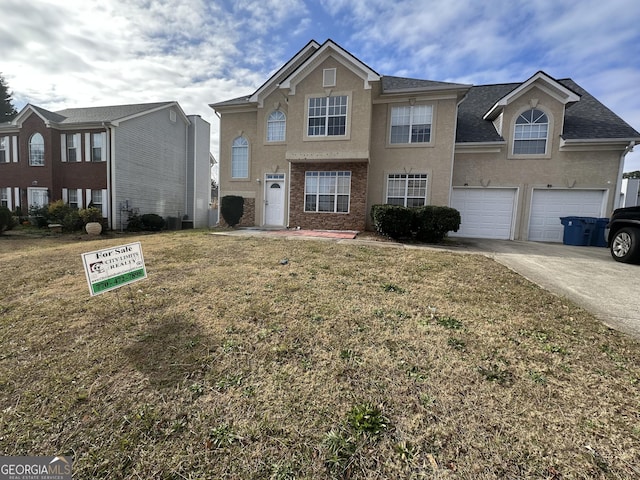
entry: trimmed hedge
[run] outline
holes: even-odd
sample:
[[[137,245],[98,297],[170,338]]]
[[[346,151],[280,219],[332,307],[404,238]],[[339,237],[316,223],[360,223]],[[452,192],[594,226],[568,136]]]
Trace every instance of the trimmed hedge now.
[[[373,205],[371,215],[375,231],[380,234],[396,239],[415,237],[418,241],[429,243],[440,243],[449,231],[458,231],[461,221],[460,213],[456,209],[442,206],[426,206],[413,208],[391,205]]]
[[[10,230],[15,226],[14,218],[13,217],[13,213],[6,207],[0,205],[0,234],[5,231]]]
[[[226,223],[231,227],[235,227],[240,221],[244,213],[244,199],[242,196],[228,195],[221,198],[220,208],[221,214]]]

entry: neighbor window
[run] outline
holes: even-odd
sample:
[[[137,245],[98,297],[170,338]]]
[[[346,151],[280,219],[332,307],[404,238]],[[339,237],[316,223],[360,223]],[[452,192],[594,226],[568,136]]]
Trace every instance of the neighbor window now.
[[[103,201],[102,190],[92,190],[91,193],[91,206],[98,209],[98,210],[102,211],[103,205]]]
[[[386,204],[397,205],[408,207],[417,207],[426,205],[427,183],[427,174],[389,174],[387,180],[387,195]]]
[[[32,166],[44,166],[44,139],[40,133],[36,133],[31,136],[29,143],[29,164]]]
[[[67,159],[68,162],[78,162],[78,157],[77,153],[79,146],[76,141],[79,137],[74,134],[67,134],[66,137]]]
[[[9,202],[10,188],[8,187],[6,188],[0,188],[0,206],[9,208]]]
[[[432,106],[428,105],[414,105],[410,106],[393,107],[391,110],[391,121],[390,144],[396,144],[430,143],[431,138],[432,112]]]
[[[513,154],[545,154],[547,142],[549,121],[546,114],[540,110],[536,109],[532,109],[522,113],[517,119],[515,124]]]
[[[237,137],[233,142],[232,148],[231,177],[234,178],[248,178],[249,174],[249,147],[248,140],[243,137]]]
[[[77,209],[79,205],[78,202],[78,190],[76,189],[69,189],[67,193],[68,197],[68,205],[73,208]]]
[[[103,161],[103,154],[102,156],[103,146],[102,133],[91,133],[91,162],[98,162]]]
[[[347,111],[347,95],[343,96],[336,96],[313,98],[309,98],[308,111],[308,136],[344,136],[346,133]]]
[[[305,212],[320,212],[349,213],[351,172],[347,171],[326,171],[328,172],[308,171],[305,177]]]
[[[8,163],[9,161],[9,140],[8,142],[9,137],[0,137],[0,163]]]
[[[284,113],[278,110],[271,113],[268,118],[267,123],[267,142],[280,142],[285,140],[286,126],[286,117]]]

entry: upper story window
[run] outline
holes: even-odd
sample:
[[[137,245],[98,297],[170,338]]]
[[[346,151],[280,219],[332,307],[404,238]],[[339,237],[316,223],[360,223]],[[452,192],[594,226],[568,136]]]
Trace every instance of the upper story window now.
[[[546,114],[540,110],[536,109],[532,109],[524,112],[516,119],[514,134],[514,139],[513,154],[545,154],[547,143],[549,122]]]
[[[91,133],[91,162],[99,162],[104,160],[103,153],[103,133]]]
[[[0,137],[0,163],[8,163],[9,161],[9,140],[8,142],[9,137]]]
[[[396,144],[428,143],[431,141],[432,109],[432,105],[413,105],[411,106],[404,106],[392,107],[391,112],[391,121],[390,144]]]
[[[397,205],[407,207],[418,207],[426,205],[427,185],[427,174],[389,174],[387,178],[387,195],[386,204]]]
[[[267,122],[267,142],[281,142],[285,140],[286,130],[286,117],[284,113],[278,110],[276,110],[269,115]]]
[[[80,147],[79,143],[79,135],[73,134],[67,134],[66,137],[67,159],[68,162],[75,162],[79,161],[78,151]]]
[[[312,212],[349,213],[351,177],[351,172],[347,171],[307,171],[305,177],[305,201],[304,212]]]
[[[43,136],[39,133],[34,133],[31,137],[29,141],[29,165],[34,166],[44,166],[44,141]]]
[[[342,136],[346,135],[347,109],[348,98],[345,94],[341,96],[334,96],[313,98],[309,98],[308,113],[308,136]]]
[[[247,139],[243,137],[238,137],[233,141],[232,148],[231,171],[231,178],[249,178],[249,144]]]

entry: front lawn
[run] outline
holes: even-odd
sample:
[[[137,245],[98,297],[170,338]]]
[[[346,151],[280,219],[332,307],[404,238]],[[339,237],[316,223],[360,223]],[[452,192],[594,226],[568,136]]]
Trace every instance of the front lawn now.
[[[0,448],[2,455],[73,455],[74,479],[162,478],[173,479],[370,479],[449,478],[640,479],[640,343],[607,328],[575,304],[545,291],[486,257],[422,249],[258,237],[221,237],[200,230],[88,240],[87,236],[35,238],[0,236]],[[80,253],[141,240],[149,279],[90,298]]]

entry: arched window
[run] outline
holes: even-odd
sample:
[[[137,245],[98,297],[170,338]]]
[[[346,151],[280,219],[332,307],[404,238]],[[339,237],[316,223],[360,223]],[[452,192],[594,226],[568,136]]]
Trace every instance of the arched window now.
[[[232,148],[231,175],[232,178],[248,178],[249,174],[249,145],[247,139],[243,137],[238,137],[233,141]]]
[[[269,115],[267,122],[267,142],[279,142],[285,140],[286,130],[286,117],[284,113],[278,110],[276,110]]]
[[[514,142],[513,153],[525,155],[530,154],[545,154],[547,145],[548,131],[549,122],[546,114],[540,110],[536,109],[531,109],[520,114],[516,121],[514,133]]]
[[[29,141],[29,164],[32,166],[44,166],[44,139],[40,133],[34,133],[31,137]]]

